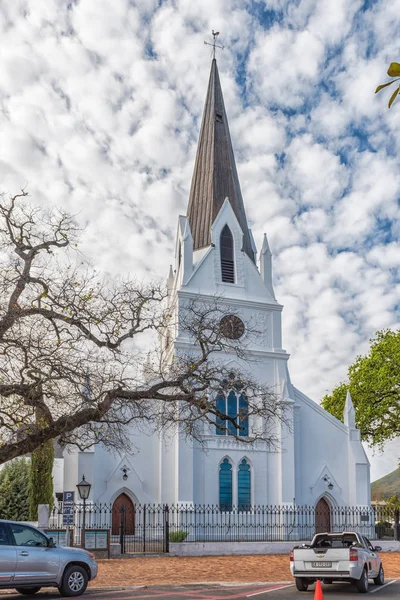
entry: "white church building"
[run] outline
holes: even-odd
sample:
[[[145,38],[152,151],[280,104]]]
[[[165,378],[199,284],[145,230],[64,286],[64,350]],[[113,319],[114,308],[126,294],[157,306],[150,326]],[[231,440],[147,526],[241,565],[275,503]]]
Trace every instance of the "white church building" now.
[[[351,397],[347,397],[343,424],[292,384],[288,370],[289,355],[282,346],[282,306],[275,297],[272,281],[272,255],[265,235],[258,261],[255,244],[248,225],[237,172],[216,60],[213,58],[188,205],[187,215],[178,217],[175,264],[168,277],[170,311],[178,312],[188,299],[220,299],[221,306],[233,307],[239,318],[231,319],[231,335],[246,347],[247,354],[254,359],[244,368],[252,370],[253,377],[269,386],[278,393],[291,415],[292,428],[279,424],[280,450],[272,451],[264,441],[249,446],[229,435],[229,426],[225,431],[210,425],[204,427],[204,444],[188,440],[178,432],[167,440],[157,434],[151,436],[132,428],[132,442],[139,452],[115,454],[97,445],[91,451],[64,453],[64,490],[75,490],[83,475],[92,483],[89,501],[119,506],[123,502],[130,504],[209,505],[220,506],[223,510],[252,505],[331,507],[370,505],[370,466],[357,429]],[[241,394],[233,389],[215,399],[222,408],[241,405]],[[184,352],[190,342],[178,328],[170,340],[172,353]],[[225,364],[240,368],[240,359],[226,351]],[[258,327],[258,336],[245,336],[250,325]]]

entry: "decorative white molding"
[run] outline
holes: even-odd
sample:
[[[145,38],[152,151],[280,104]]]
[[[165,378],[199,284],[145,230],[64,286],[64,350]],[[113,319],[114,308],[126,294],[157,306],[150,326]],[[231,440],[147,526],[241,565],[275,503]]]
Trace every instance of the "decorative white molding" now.
[[[268,446],[267,442],[258,441],[253,443],[250,449],[248,443],[244,442],[240,442],[231,436],[225,435],[226,436],[220,435],[221,436],[213,435],[202,435],[202,440],[205,444],[206,449],[215,450],[215,449],[238,450],[244,452],[246,448],[252,452],[269,452]]]
[[[253,310],[263,310],[267,309],[272,311],[281,312],[283,311],[283,305],[275,303],[250,300],[246,298],[230,298],[226,301],[233,306],[238,306],[243,308],[247,307]],[[193,292],[185,289],[178,289],[177,292],[178,296],[201,301],[205,301],[210,300],[210,295]],[[223,284],[228,285],[236,287],[236,284]]]
[[[312,486],[310,486],[310,490],[313,491],[321,482],[322,481],[325,485],[324,478],[325,476],[331,481],[334,486],[334,488],[340,492],[342,491],[336,480],[329,469],[326,464],[325,464],[320,472],[320,473]],[[326,491],[326,496],[329,492],[328,491],[328,487],[326,486],[327,490]]]

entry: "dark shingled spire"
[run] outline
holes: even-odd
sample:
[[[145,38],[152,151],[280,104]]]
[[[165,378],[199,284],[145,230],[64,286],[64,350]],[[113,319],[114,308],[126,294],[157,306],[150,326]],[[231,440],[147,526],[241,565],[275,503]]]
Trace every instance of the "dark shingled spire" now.
[[[198,145],[196,158],[190,193],[188,209],[188,218],[194,242],[194,250],[211,245],[211,227],[226,197],[228,197],[243,232],[243,249],[254,262],[254,257],[247,222],[233,151],[216,60],[213,58]]]

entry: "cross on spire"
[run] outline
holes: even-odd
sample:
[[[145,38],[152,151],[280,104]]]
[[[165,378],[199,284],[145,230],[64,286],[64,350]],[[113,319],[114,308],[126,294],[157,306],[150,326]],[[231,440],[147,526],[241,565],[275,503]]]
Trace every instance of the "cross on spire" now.
[[[216,48],[224,49],[224,46],[220,45],[217,44],[216,41],[219,34],[219,32],[215,32],[212,29],[213,43],[208,43],[210,42],[204,41],[205,46],[206,45],[209,45],[213,47],[213,59],[217,58],[216,57]]]

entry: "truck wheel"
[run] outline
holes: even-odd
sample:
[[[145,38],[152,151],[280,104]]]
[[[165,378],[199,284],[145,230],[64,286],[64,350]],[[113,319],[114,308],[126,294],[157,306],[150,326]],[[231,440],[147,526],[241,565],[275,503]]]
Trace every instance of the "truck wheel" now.
[[[369,588],[368,575],[367,571],[368,570],[364,569],[361,576],[359,580],[356,580],[356,586],[359,592],[362,593],[367,593]]]
[[[384,571],[382,566],[381,564],[378,574],[378,576],[373,580],[375,585],[383,585],[384,583]]]
[[[295,578],[295,582],[297,590],[300,591],[304,592],[307,591],[308,587],[308,583],[307,580],[300,578]]]
[[[27,588],[15,588],[18,593],[25,595],[32,595],[37,593],[41,588],[39,587],[31,587]]]
[[[62,581],[59,591],[62,596],[79,596],[84,593],[87,587],[88,581],[88,576],[86,571],[83,567],[76,565],[71,565],[65,570]]]

